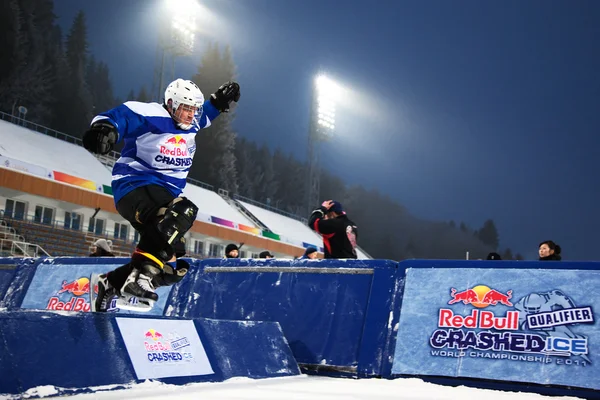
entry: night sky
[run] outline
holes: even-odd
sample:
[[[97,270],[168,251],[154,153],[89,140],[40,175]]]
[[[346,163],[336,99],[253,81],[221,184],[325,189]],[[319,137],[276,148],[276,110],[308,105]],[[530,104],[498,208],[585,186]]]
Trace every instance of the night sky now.
[[[336,137],[323,147],[323,166],[350,184],[361,184],[393,196],[418,218],[463,222],[478,229],[486,219],[493,218],[500,232],[501,248],[508,247],[530,259],[537,258],[537,243],[551,238],[562,246],[564,259],[599,259],[595,250],[598,240],[600,192],[597,187],[600,114],[600,1],[422,1],[380,0],[369,2],[350,0],[199,0],[204,10],[201,15],[195,55],[176,60],[176,75],[189,79],[196,71],[203,48],[211,41],[231,46],[243,95],[236,111],[235,129],[240,136],[296,154],[299,159],[306,159],[310,96],[313,78],[323,71],[343,85],[345,95],[336,116]],[[164,15],[161,0],[55,0],[55,12],[65,34],[79,9],[86,11],[91,54],[109,65],[116,93],[123,99],[130,90],[152,85],[156,54],[156,26]],[[206,96],[217,88],[201,88]]]

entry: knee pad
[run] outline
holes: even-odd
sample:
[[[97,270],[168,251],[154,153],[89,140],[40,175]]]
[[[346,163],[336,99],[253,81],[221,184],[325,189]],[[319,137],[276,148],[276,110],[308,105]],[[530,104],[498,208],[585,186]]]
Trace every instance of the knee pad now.
[[[166,208],[159,209],[159,221],[157,226],[158,230],[169,245],[171,245],[180,241],[188,230],[193,226],[198,211],[198,207],[185,197],[175,198]]]

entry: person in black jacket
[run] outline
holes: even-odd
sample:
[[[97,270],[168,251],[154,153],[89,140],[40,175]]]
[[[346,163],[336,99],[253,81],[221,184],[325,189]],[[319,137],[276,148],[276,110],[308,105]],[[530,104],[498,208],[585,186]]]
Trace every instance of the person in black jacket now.
[[[547,240],[540,243],[539,248],[539,261],[559,261],[562,259],[561,255],[561,247],[557,244],[551,240]]]
[[[347,216],[339,202],[331,200],[323,201],[321,206],[313,211],[310,216],[308,223],[309,227],[317,232],[323,237],[325,259],[338,259],[357,258],[356,248],[357,244],[357,227]]]

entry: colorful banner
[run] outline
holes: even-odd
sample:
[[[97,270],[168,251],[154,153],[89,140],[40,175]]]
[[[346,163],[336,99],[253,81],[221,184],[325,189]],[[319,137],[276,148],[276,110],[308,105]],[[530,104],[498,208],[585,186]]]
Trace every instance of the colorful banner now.
[[[233,222],[228,220],[213,216],[211,216],[211,221],[216,224],[217,224],[231,228],[236,228],[236,224]]]
[[[262,231],[262,236],[265,237],[275,240],[280,241],[281,239],[279,235],[269,231]]]
[[[261,230],[257,228],[248,226],[242,224],[238,224],[238,229],[242,231],[250,233],[255,235],[260,236],[261,232]]]
[[[593,308],[600,307],[600,297],[593,295],[600,286],[600,271],[568,270],[490,269],[449,269],[409,268],[407,272],[392,373],[477,378],[560,385],[599,389],[597,378],[600,374],[600,328]]]
[[[77,177],[64,173],[58,171],[54,171],[54,179],[57,181],[62,182],[87,189],[102,192],[104,187],[102,185],[98,185],[94,182],[89,180]]]

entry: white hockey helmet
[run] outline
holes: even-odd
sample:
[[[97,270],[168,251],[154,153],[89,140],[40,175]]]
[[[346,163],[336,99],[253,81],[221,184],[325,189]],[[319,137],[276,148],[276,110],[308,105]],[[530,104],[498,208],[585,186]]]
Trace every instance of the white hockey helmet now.
[[[193,119],[191,123],[181,120],[181,110],[179,110],[180,105],[184,105],[196,108],[197,110],[194,119],[201,113],[204,102],[204,98],[203,94],[197,85],[190,80],[178,79],[168,85],[165,91],[164,104],[167,105],[170,99],[172,108],[171,115],[180,129],[189,130],[192,126],[194,122]]]

